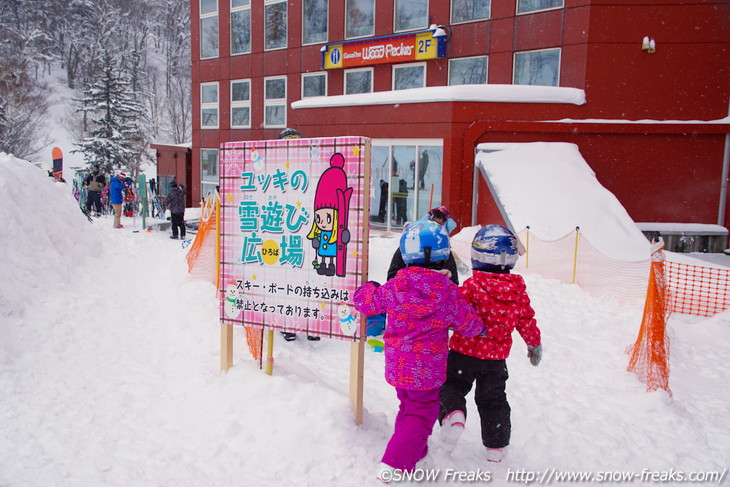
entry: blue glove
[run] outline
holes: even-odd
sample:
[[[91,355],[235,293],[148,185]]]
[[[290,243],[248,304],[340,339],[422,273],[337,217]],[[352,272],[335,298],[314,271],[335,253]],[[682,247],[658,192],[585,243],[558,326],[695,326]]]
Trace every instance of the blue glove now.
[[[542,354],[542,348],[540,344],[536,346],[528,346],[528,353],[527,355],[530,361],[533,366],[538,366],[541,360]]]

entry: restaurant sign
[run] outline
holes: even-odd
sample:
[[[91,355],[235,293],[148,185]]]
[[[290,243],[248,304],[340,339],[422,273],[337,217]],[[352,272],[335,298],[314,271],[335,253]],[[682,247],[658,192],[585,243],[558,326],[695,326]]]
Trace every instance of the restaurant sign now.
[[[356,67],[380,64],[427,60],[445,57],[446,36],[434,36],[435,30],[427,30],[406,34],[341,42],[326,45],[322,48],[323,64],[324,69],[336,69]]]

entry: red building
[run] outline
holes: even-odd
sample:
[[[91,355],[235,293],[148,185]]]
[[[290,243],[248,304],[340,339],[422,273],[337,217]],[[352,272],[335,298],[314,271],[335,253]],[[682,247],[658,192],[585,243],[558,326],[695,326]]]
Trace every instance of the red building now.
[[[690,3],[674,0],[636,2],[583,0],[195,0],[191,1],[193,106],[192,159],[192,198],[197,200],[217,184],[217,150],[224,141],[274,139],[284,127],[294,127],[306,137],[357,135],[373,138],[371,222],[394,226],[424,214],[431,205],[445,204],[461,225],[493,222],[496,217],[486,185],[474,173],[474,153],[477,143],[555,141],[575,143],[601,183],[616,195],[635,221],[702,223],[730,226],[730,207],[727,196],[730,143],[730,4],[723,0]],[[555,86],[546,100],[532,100],[529,86]],[[482,195],[475,207],[475,190]]]

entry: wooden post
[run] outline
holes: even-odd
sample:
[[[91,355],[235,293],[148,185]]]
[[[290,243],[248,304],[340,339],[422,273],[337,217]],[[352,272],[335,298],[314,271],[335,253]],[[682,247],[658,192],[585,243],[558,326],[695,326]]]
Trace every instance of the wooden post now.
[[[573,267],[572,282],[574,285],[576,281],[577,263],[578,248],[579,238],[579,227],[576,227],[575,234],[575,241],[574,256]]]
[[[220,363],[221,371],[226,372],[232,366],[233,360],[233,326],[225,323],[221,323],[221,359]]]
[[[267,330],[267,347],[266,360],[265,373],[268,375],[272,375],[273,371],[273,367],[274,361],[273,356],[273,352],[274,330]]]
[[[352,402],[356,425],[362,424],[363,420],[363,402],[364,380],[365,327],[364,322],[367,318],[361,314],[361,328],[362,332],[360,341],[351,343],[350,366],[350,397]]]

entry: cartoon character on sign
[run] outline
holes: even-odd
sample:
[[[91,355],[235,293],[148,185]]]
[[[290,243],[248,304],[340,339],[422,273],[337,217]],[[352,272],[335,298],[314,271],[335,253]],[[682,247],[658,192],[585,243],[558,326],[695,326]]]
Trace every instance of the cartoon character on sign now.
[[[349,336],[354,336],[357,328],[357,323],[355,317],[351,313],[350,308],[343,302],[341,302],[338,307],[338,315],[340,322],[340,326],[342,331],[344,335]]]
[[[255,172],[260,172],[263,170],[264,166],[264,160],[256,149],[253,149],[251,153],[251,160],[253,164]]]
[[[227,285],[225,293],[225,299],[224,308],[227,316],[232,319],[236,319],[239,315],[241,311],[239,307],[239,303],[240,295],[237,283],[234,281]]]
[[[314,221],[307,238],[311,240],[312,246],[316,251],[316,255],[312,265],[320,275],[345,277],[346,265],[347,245],[350,240],[350,233],[348,229],[349,206],[353,188],[347,187],[347,178],[344,170],[345,158],[341,153],[334,153],[330,159],[330,167],[322,173],[317,186],[314,199]]]

